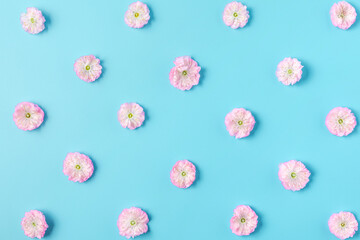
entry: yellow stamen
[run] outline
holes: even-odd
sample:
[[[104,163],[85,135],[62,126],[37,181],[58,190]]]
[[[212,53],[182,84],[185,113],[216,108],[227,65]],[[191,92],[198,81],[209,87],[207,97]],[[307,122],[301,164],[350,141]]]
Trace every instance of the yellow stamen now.
[[[234,13],[233,14],[234,17],[238,17],[238,15],[236,12]]]
[[[36,223],[34,222],[31,224],[34,226],[36,226]]]
[[[342,118],[341,120],[340,118],[338,121],[339,124],[342,124],[343,122]]]
[[[187,75],[187,71],[185,69],[182,73],[183,76],[186,76]]]
[[[292,69],[288,69],[288,71],[287,71],[289,75],[293,73],[293,70]]]
[[[344,223],[339,224],[342,226],[340,227],[345,227],[346,224]]]
[[[239,122],[238,120],[238,124],[240,127],[243,123],[244,122],[240,120]]]
[[[90,70],[90,66],[88,65],[84,68],[88,71]]]
[[[292,178],[296,178],[296,176],[297,176],[295,172],[292,172],[291,175]]]
[[[79,170],[81,168],[80,165],[76,165],[75,168]]]
[[[132,112],[131,114],[130,112],[128,115],[128,118],[132,118],[133,116]]]
[[[136,223],[133,219],[130,223],[130,225],[134,226]]]
[[[246,219],[245,218],[241,218],[240,222],[241,220],[241,223],[245,223],[246,221]]]
[[[186,176],[187,175],[186,172],[182,172],[181,174],[182,176]]]
[[[30,18],[31,23],[35,23],[35,19],[34,18]]]
[[[30,113],[26,113],[25,117],[28,118],[32,117],[31,116],[31,114]]]
[[[139,13],[136,12],[134,15],[136,18],[139,17]]]

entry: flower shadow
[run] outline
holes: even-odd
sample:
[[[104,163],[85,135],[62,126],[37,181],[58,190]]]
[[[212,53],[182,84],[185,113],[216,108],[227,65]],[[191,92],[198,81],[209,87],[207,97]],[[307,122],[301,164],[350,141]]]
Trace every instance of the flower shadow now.
[[[98,169],[96,161],[95,162],[93,156],[86,154],[84,155],[86,155],[90,158],[93,164],[94,170],[92,176],[86,181],[82,183],[79,184],[85,184],[93,181],[94,178],[97,173]]]
[[[45,233],[44,237],[45,237],[49,236],[52,232],[54,227],[54,220],[51,214],[49,214],[49,212],[45,210],[38,210],[40,211],[44,214],[47,224],[48,224],[48,228]]]
[[[302,62],[300,63],[304,66],[302,70],[303,71],[302,76],[299,82],[295,83],[296,84],[294,85],[299,87],[307,83],[309,79],[312,69],[311,70],[311,65],[306,63],[308,62],[307,61],[302,59],[298,60]]]
[[[46,12],[42,10],[41,11],[45,19],[45,24],[44,22],[45,28],[41,33],[38,34],[42,34],[48,31],[49,26],[51,26],[52,22],[50,15],[46,14],[48,13]]]

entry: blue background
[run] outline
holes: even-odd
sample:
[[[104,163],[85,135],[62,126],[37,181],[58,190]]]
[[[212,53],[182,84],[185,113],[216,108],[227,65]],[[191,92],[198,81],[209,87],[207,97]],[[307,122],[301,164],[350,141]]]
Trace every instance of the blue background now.
[[[143,208],[150,216],[149,232],[137,239],[167,240],[200,239],[275,239],[279,240],[336,239],[328,230],[327,221],[331,214],[340,211],[351,211],[359,218],[360,214],[359,167],[360,142],[359,127],[349,136],[341,138],[331,135],[324,124],[327,113],[336,106],[348,106],[360,118],[359,43],[360,31],[359,20],[347,31],[335,28],[330,21],[329,11],[334,0],[272,0],[244,0],[250,11],[250,21],[244,29],[232,30],[222,22],[222,12],[228,1],[186,0],[178,1],[146,0],[151,12],[151,21],[142,29],[128,28],[123,19],[131,0],[114,1],[74,0],[53,1],[45,0],[32,1],[26,0],[9,1],[1,0],[0,5],[2,12],[0,47],[1,58],[0,103],[1,187],[0,210],[0,225],[1,239],[28,239],[23,233],[20,223],[25,212],[34,209],[43,210],[50,226],[45,237],[50,240],[77,239],[126,239],[119,235],[116,221],[122,209],[134,206]],[[168,75],[175,57],[191,55],[202,66],[200,84],[189,91],[183,92],[170,85]],[[278,179],[278,164],[292,159],[303,161],[312,173],[308,186],[300,192],[285,191]],[[67,153],[76,151],[89,155],[95,163],[95,171],[90,180],[82,184],[71,182],[62,172],[62,164]],[[235,107],[243,107],[253,112],[257,123],[250,137],[238,140],[228,135],[224,123],[225,115]],[[17,129],[11,117],[15,107],[21,101],[31,101],[42,107],[46,115],[43,125],[35,131],[27,132]],[[231,233],[229,221],[236,205],[248,204],[258,213],[260,222],[255,232],[248,237],[239,237]],[[174,162],[187,158],[195,164],[199,173],[195,185],[185,190],[177,188],[170,183],[169,174]],[[145,108],[146,120],[142,127],[134,131],[122,128],[117,120],[117,111],[123,102],[137,102]],[[285,86],[278,82],[275,73],[277,64],[285,57],[297,57],[304,66],[303,80],[293,86]],[[78,57],[93,54],[99,58],[104,70],[100,79],[93,83],[86,83],[79,79],[73,70],[73,64]],[[20,14],[33,6],[42,10],[46,18],[46,31],[34,36],[25,32],[20,25]],[[360,2],[350,0],[354,7],[360,11]]]

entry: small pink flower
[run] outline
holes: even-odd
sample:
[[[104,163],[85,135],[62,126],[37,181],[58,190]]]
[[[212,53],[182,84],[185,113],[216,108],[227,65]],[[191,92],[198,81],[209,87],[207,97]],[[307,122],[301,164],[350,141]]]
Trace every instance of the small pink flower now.
[[[292,85],[299,81],[301,79],[302,75],[302,70],[303,66],[302,66],[300,61],[299,61],[295,58],[286,58],[278,64],[276,72],[276,75],[279,81],[283,83],[285,85]]]
[[[45,28],[44,22],[46,21],[41,11],[36,8],[32,7],[28,7],[26,13],[22,13],[20,18],[23,29],[27,32],[33,34],[37,34],[43,31]]]
[[[147,232],[148,228],[147,224],[149,221],[148,215],[144,211],[139,208],[133,207],[132,207],[128,209],[124,209],[121,213],[118,218],[117,225],[119,229],[119,232],[121,236],[125,236],[127,238],[133,238],[137,236],[141,235]]]
[[[24,231],[25,235],[31,238],[36,238],[40,239],[44,236],[48,226],[46,222],[45,217],[42,212],[35,210],[31,210],[30,212],[26,212],[24,217],[21,222],[22,228]]]
[[[79,152],[76,152],[72,153],[68,153],[64,161],[63,166],[63,172],[66,176],[70,177],[68,179],[74,182],[78,182],[82,183],[82,182],[86,181],[92,176],[94,169],[93,163],[89,157],[83,154],[77,153]]]
[[[231,218],[230,223],[230,227],[233,233],[239,236],[250,235],[256,229],[258,222],[258,217],[256,213],[248,206],[244,205],[238,205],[234,210],[234,216]]]
[[[340,1],[342,2],[335,3],[331,8],[330,13],[332,24],[336,27],[338,27],[345,30],[351,27],[354,22],[355,22],[357,14],[353,6],[349,4],[349,3],[345,1]]]
[[[44,113],[42,109],[37,105],[33,103],[29,102],[20,102],[15,108],[15,110],[13,114],[13,119],[16,125],[19,129],[27,131],[29,130],[33,130],[37,128],[43,123],[44,117]]]
[[[128,26],[134,28],[141,28],[148,23],[148,22],[150,18],[150,13],[149,9],[147,5],[139,1],[138,1],[129,5],[129,7],[125,14],[125,21]]]
[[[278,175],[281,182],[285,189],[294,191],[298,191],[304,188],[309,181],[310,172],[309,171],[302,162],[294,160],[292,160],[287,162],[279,164],[279,170]]]
[[[118,120],[123,128],[128,128],[132,130],[136,129],[142,125],[145,119],[145,114],[142,107],[139,104],[135,103],[126,103],[122,104],[118,112]]]
[[[190,162],[187,160],[182,160],[175,163],[177,164],[174,165],[170,174],[170,178],[172,183],[176,186],[180,188],[186,188],[190,187],[193,183],[196,177],[196,169],[194,165]]]
[[[225,118],[225,122],[226,128],[229,133],[231,136],[235,136],[235,138],[243,138],[249,136],[250,133],[253,129],[255,124],[255,120],[251,112],[243,108],[236,108],[231,111],[231,112],[227,114]]]
[[[339,213],[333,214],[330,218],[328,222],[328,225],[331,233],[335,235],[338,238],[343,240],[354,236],[355,233],[358,229],[358,223],[354,215],[350,212],[341,212]]]
[[[354,115],[351,111],[351,110],[345,107],[336,107],[329,112],[326,118],[325,123],[329,131],[333,134],[337,136],[346,136],[352,132],[357,124],[356,119]]]
[[[196,61],[195,61],[189,56],[185,56],[181,57],[177,57],[174,62],[175,66],[171,70],[169,75],[170,83],[175,87],[181,90],[190,90],[193,86],[198,84],[199,82],[200,76],[199,71],[200,73],[201,68]]]
[[[74,69],[78,77],[82,80],[88,82],[92,82],[99,78],[102,72],[102,67],[100,64],[100,60],[96,58],[96,57],[92,55],[87,55],[89,56],[83,56],[76,60],[75,64],[74,65]]]
[[[236,29],[240,27],[242,28],[247,24],[249,17],[249,13],[247,10],[247,6],[243,5],[241,2],[237,2],[235,1],[226,5],[226,6],[223,13],[223,20],[226,25],[232,27],[230,28]]]

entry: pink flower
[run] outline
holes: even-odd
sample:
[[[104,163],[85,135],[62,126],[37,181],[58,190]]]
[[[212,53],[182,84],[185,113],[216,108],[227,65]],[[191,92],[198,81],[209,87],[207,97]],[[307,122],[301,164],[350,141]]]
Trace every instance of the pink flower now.
[[[129,5],[129,7],[125,14],[125,21],[128,26],[134,28],[141,28],[148,23],[148,22],[150,18],[149,12],[150,13],[149,9],[146,4],[143,3],[139,1],[138,1]]]
[[[87,55],[89,56],[83,56],[76,60],[75,64],[74,65],[74,69],[78,77],[82,80],[88,82],[92,82],[99,78],[102,72],[102,67],[100,64],[100,60],[96,58],[96,57],[92,55]]]
[[[30,212],[26,212],[24,217],[21,222],[22,228],[24,231],[25,235],[31,238],[37,237],[35,238],[41,239],[45,234],[46,229],[47,231],[48,226],[46,222],[45,217],[42,212],[35,210],[31,210]]]
[[[345,1],[340,1],[342,2],[335,3],[331,8],[330,13],[332,24],[336,27],[338,27],[345,30],[351,27],[354,22],[355,22],[357,14],[353,6],[349,4],[349,3]]]
[[[234,1],[226,5],[226,6],[223,13],[223,20],[226,25],[232,27],[230,28],[236,29],[240,27],[242,28],[247,24],[249,17],[249,12],[247,11],[247,7],[239,2]]]
[[[201,67],[199,67],[197,62],[192,59],[188,56],[184,56],[182,57],[177,57],[174,62],[175,66],[171,70],[169,75],[170,83],[175,87],[181,90],[190,90],[193,86],[198,84],[199,82],[200,75],[199,73],[201,69]]]
[[[302,162],[294,160],[292,160],[287,162],[279,164],[279,170],[278,175],[281,182],[285,189],[289,190],[296,191],[303,189],[309,181],[310,172],[309,171]]]
[[[279,81],[280,81],[285,85],[292,85],[299,81],[301,79],[302,75],[302,70],[303,66],[302,66],[300,61],[299,61],[295,58],[286,58],[278,64],[276,72],[276,76],[277,76]]]
[[[147,232],[148,228],[147,224],[149,221],[148,215],[144,211],[139,208],[133,207],[132,207],[128,209],[124,209],[119,216],[117,223],[118,229],[119,227],[119,232],[121,236],[125,236],[127,238],[133,238],[137,236],[141,235]]]
[[[13,114],[13,119],[16,125],[19,129],[27,131],[28,130],[33,130],[37,128],[43,123],[44,117],[44,113],[42,109],[37,105],[33,103],[29,102],[20,102],[15,108],[15,110]]]
[[[142,125],[145,119],[145,114],[142,107],[139,104],[135,103],[126,103],[122,104],[118,112],[118,120],[123,128],[128,128],[132,130],[136,129]]]
[[[328,221],[328,225],[331,233],[335,235],[338,238],[343,240],[354,236],[355,233],[358,229],[358,223],[355,217],[352,213],[348,212],[339,212],[341,213],[333,214]]]
[[[255,120],[251,112],[243,108],[236,108],[231,111],[231,112],[227,114],[225,118],[225,122],[226,128],[229,133],[231,136],[235,136],[235,138],[243,138],[249,136],[250,133],[253,129],[255,124]]]
[[[27,7],[27,12],[21,14],[21,18],[20,18],[23,29],[27,32],[33,34],[37,34],[41,32],[45,29],[44,22],[46,21],[41,11],[36,8],[32,7],[28,8]]]
[[[187,160],[182,160],[175,163],[177,164],[174,165],[170,174],[170,178],[172,183],[176,186],[180,188],[186,188],[190,187],[193,183],[196,177],[196,169],[194,165],[190,162]]]
[[[234,210],[234,216],[231,218],[230,223],[230,227],[233,233],[240,236],[249,235],[256,229],[258,222],[258,217],[256,213],[248,206],[244,205],[238,205]]]
[[[337,136],[346,136],[352,132],[357,124],[356,119],[354,115],[351,111],[351,110],[345,107],[336,107],[329,112],[326,118],[325,123],[329,131],[333,134]]]
[[[75,152],[73,153],[68,153],[64,161],[63,166],[63,172],[66,176],[70,177],[68,179],[74,182],[79,182],[81,183],[87,180],[92,176],[94,169],[93,163],[89,157],[83,154],[77,153],[79,152]]]

